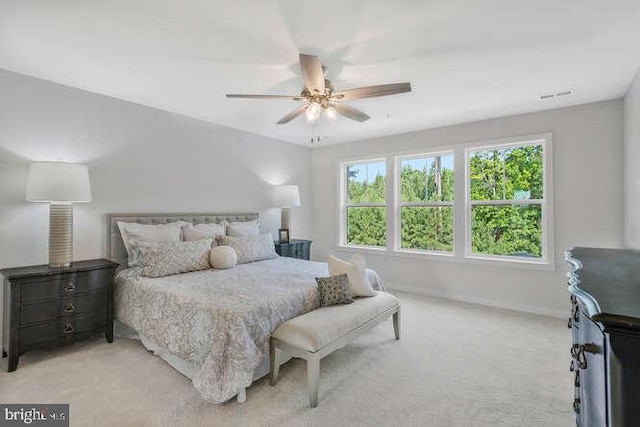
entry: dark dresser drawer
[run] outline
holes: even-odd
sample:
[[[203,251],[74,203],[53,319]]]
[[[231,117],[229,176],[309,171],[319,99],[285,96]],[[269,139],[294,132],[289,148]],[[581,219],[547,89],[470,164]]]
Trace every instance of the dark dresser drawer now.
[[[68,316],[96,311],[106,311],[108,299],[106,294],[108,290],[104,289],[96,293],[72,296],[52,301],[48,301],[40,303],[27,304],[21,305],[20,324],[24,326],[34,323],[53,320],[59,317]]]
[[[20,328],[20,346],[25,348],[34,344],[55,340],[59,338],[73,338],[75,334],[96,330],[103,330],[107,321],[107,315],[106,311],[101,311],[82,315],[78,315],[67,318],[61,318],[54,321],[36,325],[24,327]]]
[[[58,298],[78,294],[93,292],[107,287],[112,274],[111,270],[105,269],[84,272],[74,272],[55,275],[48,277],[44,280],[23,281],[20,292],[20,298],[21,302],[28,302],[41,300]]]
[[[572,310],[569,324],[572,330],[572,340],[570,369],[574,378],[574,396],[573,407],[577,427],[640,427],[640,251],[631,249],[588,248],[580,247],[566,251],[565,258],[571,265],[568,280]]]

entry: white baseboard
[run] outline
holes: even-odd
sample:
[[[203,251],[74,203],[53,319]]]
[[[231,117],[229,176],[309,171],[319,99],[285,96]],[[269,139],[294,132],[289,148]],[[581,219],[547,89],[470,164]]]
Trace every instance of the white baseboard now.
[[[385,287],[390,291],[396,290],[402,292],[408,292],[421,295],[429,296],[463,302],[487,306],[540,315],[557,318],[566,318],[570,315],[569,310],[558,310],[545,308],[541,307],[510,303],[474,296],[459,294],[454,294],[437,290],[403,284],[385,282]]]

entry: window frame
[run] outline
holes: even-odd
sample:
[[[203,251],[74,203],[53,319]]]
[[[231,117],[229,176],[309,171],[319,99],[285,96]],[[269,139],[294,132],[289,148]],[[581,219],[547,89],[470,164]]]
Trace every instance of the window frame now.
[[[553,264],[555,258],[553,240],[553,219],[549,212],[549,205],[552,205],[553,196],[551,172],[551,148],[552,140],[550,134],[527,137],[512,138],[501,140],[467,144],[464,148],[464,182],[465,186],[464,203],[465,208],[464,249],[464,255],[465,259],[486,260],[531,264],[548,265]],[[541,145],[543,150],[542,163],[543,199],[488,200],[476,201],[471,200],[470,189],[471,189],[470,168],[471,153],[483,150],[503,149],[507,148]],[[519,256],[472,253],[472,206],[483,206],[537,205],[541,206],[542,254],[541,258],[534,258]]]
[[[346,252],[366,252],[393,257],[423,259],[479,265],[555,271],[554,183],[553,174],[553,135],[549,132],[539,134],[527,135],[498,139],[448,144],[412,150],[380,153],[370,156],[344,158],[337,161],[338,191],[338,200],[337,249]],[[469,202],[470,194],[469,153],[486,147],[534,145],[543,144],[543,197],[541,205],[542,213],[542,258],[535,258],[479,254],[471,254],[471,208]],[[454,189],[453,212],[454,219],[453,230],[454,237],[453,252],[448,252],[401,248],[401,202],[400,161],[406,159],[428,157],[451,153],[454,157]],[[380,246],[351,245],[346,242],[347,233],[346,226],[347,190],[346,169],[348,164],[364,163],[373,161],[386,162],[386,204],[381,205],[386,207],[386,247]],[[514,204],[512,200],[504,204]]]
[[[455,160],[456,156],[453,148],[449,149],[408,154],[394,156],[394,202],[393,206],[394,214],[393,228],[394,230],[392,251],[403,253],[429,254],[449,256],[453,256],[456,252],[456,232],[455,221],[456,213],[455,202],[456,198],[455,189],[456,175]],[[445,155],[449,155],[453,156],[454,163],[453,167],[454,177],[454,195],[453,200],[449,201],[427,202],[402,202],[402,183],[401,178],[402,168],[401,163],[406,160],[432,158]],[[453,215],[453,243],[452,251],[444,251],[410,248],[402,248],[402,207],[440,207],[442,206],[452,207]]]
[[[359,158],[351,160],[345,160],[340,163],[340,208],[339,216],[340,220],[339,231],[339,245],[348,248],[358,248],[379,251],[388,249],[390,239],[389,232],[389,181],[388,162],[386,157],[377,156],[368,158]],[[387,222],[385,229],[385,234],[386,246],[378,246],[355,244],[349,244],[347,240],[348,234],[348,223],[347,225],[348,209],[351,207],[385,207]],[[375,162],[385,163],[385,203],[374,202],[360,203],[349,203],[348,178],[348,169],[349,165],[366,163],[372,163]]]

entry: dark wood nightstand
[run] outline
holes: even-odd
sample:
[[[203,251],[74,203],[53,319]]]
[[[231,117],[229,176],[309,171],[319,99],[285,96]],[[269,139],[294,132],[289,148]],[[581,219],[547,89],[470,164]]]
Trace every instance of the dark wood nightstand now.
[[[14,371],[17,367],[20,355],[28,351],[39,349],[50,349],[75,342],[103,332],[108,342],[113,342],[113,303],[114,293],[113,280],[117,263],[104,259],[73,262],[69,268],[54,268],[44,265],[2,269],[4,310],[3,357],[8,356],[7,372]]]
[[[287,243],[282,242],[274,241],[276,253],[281,256],[288,257],[310,260],[310,249],[312,242],[311,240],[292,239]]]

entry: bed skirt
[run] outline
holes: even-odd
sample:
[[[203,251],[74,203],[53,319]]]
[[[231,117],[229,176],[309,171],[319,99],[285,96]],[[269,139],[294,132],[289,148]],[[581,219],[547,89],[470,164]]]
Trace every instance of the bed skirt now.
[[[159,357],[180,373],[192,381],[197,372],[197,368],[185,360],[169,352],[155,343],[150,339],[139,333],[134,329],[114,318],[114,336],[121,338],[128,339],[139,340],[147,350]],[[255,369],[253,375],[253,382],[268,375],[270,371],[269,356],[267,355]],[[237,392],[241,393],[244,392],[244,389]]]

